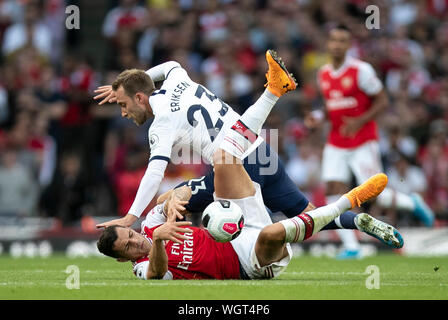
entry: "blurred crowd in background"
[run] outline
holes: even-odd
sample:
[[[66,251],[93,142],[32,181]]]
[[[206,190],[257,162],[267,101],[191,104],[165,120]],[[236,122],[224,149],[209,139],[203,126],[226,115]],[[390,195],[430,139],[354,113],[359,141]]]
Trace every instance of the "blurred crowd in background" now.
[[[437,225],[448,225],[448,0],[334,0],[330,1],[292,0],[209,0],[147,0],[99,1],[96,6],[100,20],[98,32],[106,49],[100,58],[101,64],[75,49],[84,39],[77,38],[65,28],[65,7],[70,4],[79,4],[81,16],[90,1],[38,0],[0,0],[0,215],[57,217],[66,225],[76,225],[83,216],[123,216],[130,208],[149,157],[147,130],[150,124],[137,128],[131,121],[121,118],[119,107],[112,105],[99,107],[92,98],[97,85],[110,84],[121,70],[131,68],[146,69],[171,59],[180,62],[193,80],[202,84],[241,113],[263,93],[267,67],[264,55],[267,48],[276,49],[298,81],[299,89],[281,98],[268,119],[265,127],[278,130],[278,150],[291,177],[316,205],[323,205],[325,190],[320,175],[320,161],[328,127],[311,131],[303,125],[305,113],[324,107],[316,83],[316,70],[327,62],[326,39],[328,29],[339,22],[347,25],[353,33],[353,45],[348,54],[371,63],[385,86],[391,102],[387,111],[378,119],[383,164],[391,187],[406,193],[420,192],[436,214]],[[160,193],[184,180],[201,176],[210,168],[205,165],[169,165]],[[393,210],[383,211],[371,206],[370,211],[399,226],[416,226],[420,223],[411,216]],[[372,3],[380,8],[380,29],[367,30],[365,7]]]

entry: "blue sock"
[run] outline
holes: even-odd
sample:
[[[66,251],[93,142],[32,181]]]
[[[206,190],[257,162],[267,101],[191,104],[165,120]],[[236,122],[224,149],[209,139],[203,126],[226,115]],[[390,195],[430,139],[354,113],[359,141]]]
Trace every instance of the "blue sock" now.
[[[357,229],[354,220],[357,214],[353,212],[349,211],[345,212],[339,216],[339,222],[341,227],[338,226],[334,220],[328,224],[323,228],[320,230],[332,230],[341,229],[342,226],[342,229]]]

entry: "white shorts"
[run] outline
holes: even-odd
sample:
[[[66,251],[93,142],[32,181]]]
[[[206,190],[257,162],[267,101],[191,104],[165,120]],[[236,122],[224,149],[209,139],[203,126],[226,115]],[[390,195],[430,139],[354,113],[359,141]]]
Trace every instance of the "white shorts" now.
[[[326,144],[323,151],[322,166],[322,179],[324,182],[335,181],[346,183],[351,183],[352,172],[358,184],[362,183],[372,176],[383,171],[380,155],[378,141],[369,141],[358,147],[349,149],[341,148],[328,144]]]
[[[288,256],[279,261],[263,267],[260,267],[255,251],[255,245],[259,234],[264,227],[273,223],[264,205],[260,185],[254,182],[256,192],[254,196],[238,199],[227,199],[239,205],[243,212],[244,218],[244,226],[239,236],[230,242],[237,254],[242,267],[250,279],[263,279],[276,277],[285,270],[293,255],[289,242],[286,245],[288,252]],[[222,199],[214,195],[215,200]]]

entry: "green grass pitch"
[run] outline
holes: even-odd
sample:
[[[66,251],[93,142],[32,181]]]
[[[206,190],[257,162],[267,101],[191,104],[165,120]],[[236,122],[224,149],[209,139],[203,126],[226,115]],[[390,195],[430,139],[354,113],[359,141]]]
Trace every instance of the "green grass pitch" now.
[[[264,300],[349,299],[448,299],[448,258],[409,258],[390,253],[359,260],[340,261],[330,258],[315,258],[308,256],[294,258],[288,268],[279,278],[268,280],[247,281],[239,280],[180,280],[174,281],[164,280],[144,281],[136,279],[132,273],[130,263],[119,263],[111,259],[98,257],[70,259],[63,256],[55,256],[48,258],[14,258],[7,256],[0,256],[0,299],[34,299],[45,300],[102,299],[189,300],[222,300]],[[66,285],[67,278],[74,273],[67,274],[66,270],[69,265],[76,265],[79,269],[80,289],[68,289]],[[371,265],[377,266],[379,271],[379,289],[368,289],[365,282],[369,276],[366,272],[366,268]]]

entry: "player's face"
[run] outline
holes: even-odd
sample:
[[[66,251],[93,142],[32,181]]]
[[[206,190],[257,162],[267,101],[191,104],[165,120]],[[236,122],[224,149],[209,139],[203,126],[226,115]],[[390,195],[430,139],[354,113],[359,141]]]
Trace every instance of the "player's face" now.
[[[348,31],[339,29],[334,29],[330,31],[327,45],[329,54],[334,58],[339,59],[344,58],[347,51],[350,47],[350,34]]]
[[[132,98],[127,95],[121,85],[116,92],[117,102],[121,108],[121,113],[122,117],[133,120],[136,125],[139,126],[145,123],[149,116],[148,111],[144,103],[143,103],[141,95],[137,94]]]
[[[144,256],[148,255],[151,248],[149,241],[141,234],[129,228],[123,228],[119,227],[115,229],[117,234],[117,239],[114,243],[114,248],[124,259],[120,260],[128,260],[135,261],[140,258]]]

